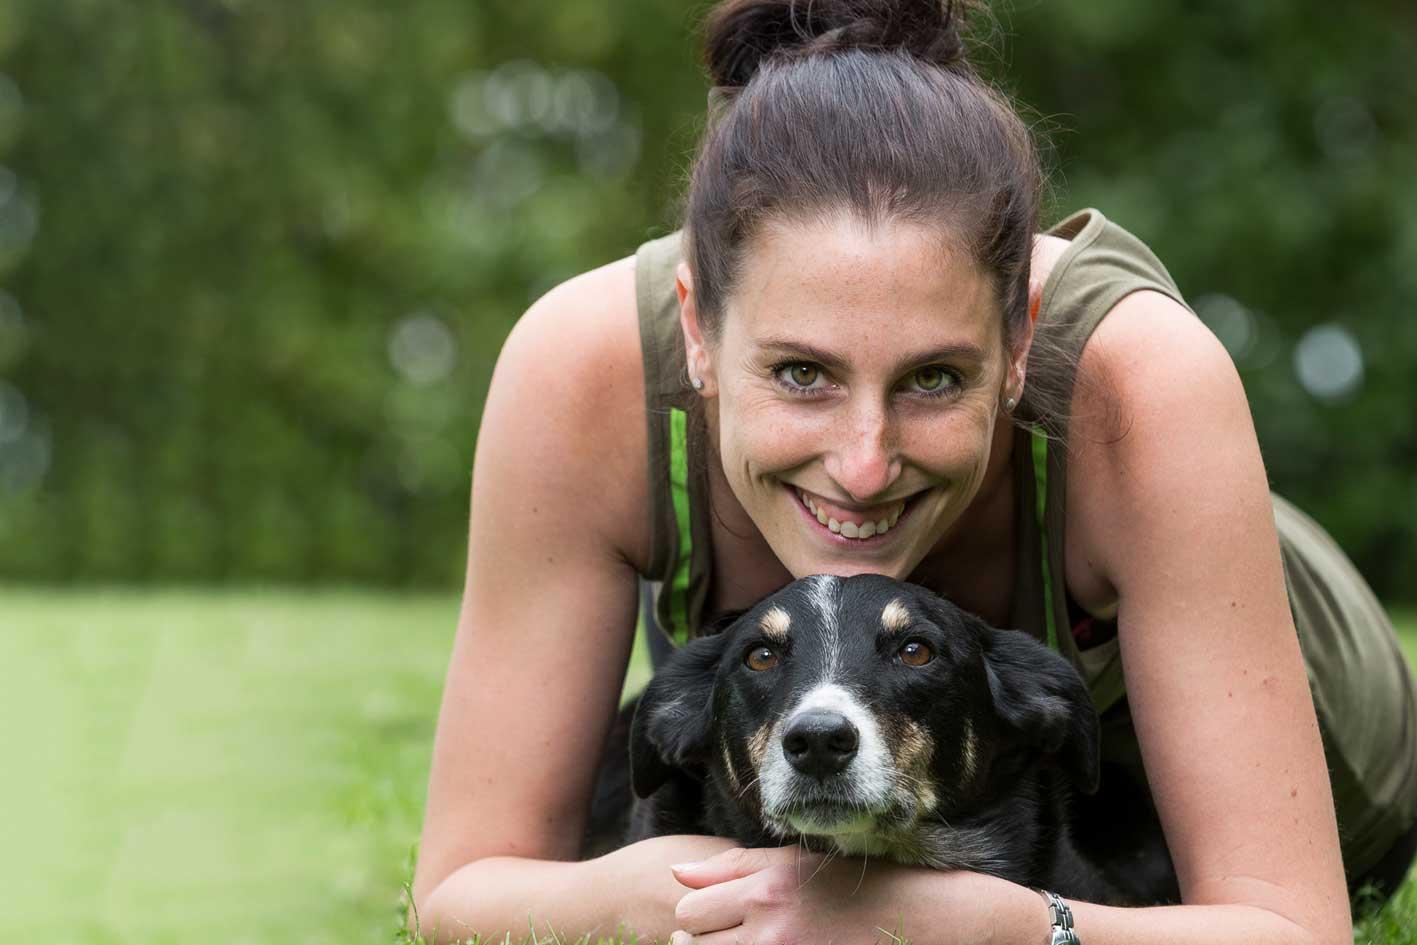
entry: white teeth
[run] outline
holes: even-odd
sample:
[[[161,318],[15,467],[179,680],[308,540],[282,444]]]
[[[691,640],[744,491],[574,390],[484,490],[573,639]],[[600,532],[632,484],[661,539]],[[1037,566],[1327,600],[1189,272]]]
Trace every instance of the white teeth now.
[[[861,525],[851,522],[841,522],[831,517],[813,501],[807,493],[798,489],[799,499],[803,504],[820,523],[828,527],[831,531],[853,539],[865,539],[888,532],[898,521],[904,510],[905,502],[900,502],[891,515],[874,522],[867,522]]]

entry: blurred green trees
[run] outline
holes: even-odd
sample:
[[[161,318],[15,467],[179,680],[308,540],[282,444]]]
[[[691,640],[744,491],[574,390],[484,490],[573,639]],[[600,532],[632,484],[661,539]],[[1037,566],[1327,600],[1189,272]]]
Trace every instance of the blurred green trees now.
[[[0,462],[0,577],[60,579],[237,579],[454,584],[462,572],[468,478],[481,403],[502,337],[533,298],[567,276],[630,253],[640,241],[674,228],[674,202],[701,123],[704,91],[692,29],[705,5],[656,0],[542,4],[351,0],[13,0],[0,4]],[[1093,204],[1150,242],[1242,367],[1274,484],[1328,525],[1384,594],[1412,596],[1406,575],[1417,572],[1417,379],[1417,94],[1417,12],[1407,4],[1355,3],[1326,18],[1292,5],[1068,0],[1005,9],[980,65],[1019,95],[1054,144],[1053,216]]]

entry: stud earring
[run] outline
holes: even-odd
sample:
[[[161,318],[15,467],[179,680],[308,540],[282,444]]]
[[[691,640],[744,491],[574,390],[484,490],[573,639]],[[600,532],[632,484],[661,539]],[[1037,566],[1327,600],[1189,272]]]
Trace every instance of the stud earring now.
[[[697,391],[702,391],[705,385],[703,380],[698,377],[693,377],[691,381],[693,388]]]
[[[1012,412],[1017,404],[1017,400],[1011,396],[1005,399],[1003,406],[1006,412]]]

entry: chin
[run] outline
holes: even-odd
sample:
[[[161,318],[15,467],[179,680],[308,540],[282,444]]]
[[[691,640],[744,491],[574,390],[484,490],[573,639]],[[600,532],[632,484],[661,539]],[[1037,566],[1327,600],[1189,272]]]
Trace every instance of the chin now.
[[[919,556],[906,554],[878,555],[823,554],[795,538],[781,546],[769,541],[774,551],[796,580],[819,573],[845,578],[860,574],[877,574],[903,581],[908,579],[919,561]]]

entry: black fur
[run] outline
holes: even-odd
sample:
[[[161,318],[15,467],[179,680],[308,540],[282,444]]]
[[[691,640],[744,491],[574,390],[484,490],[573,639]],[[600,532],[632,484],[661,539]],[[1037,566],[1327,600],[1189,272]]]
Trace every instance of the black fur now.
[[[624,829],[623,842],[672,833],[709,833],[758,847],[799,841],[814,849],[862,853],[943,868],[974,869],[1083,900],[1123,904],[1176,901],[1175,878],[1154,818],[1133,836],[1077,841],[1072,800],[1098,791],[1100,727],[1087,690],[1069,663],[1025,634],[991,627],[923,588],[871,574],[848,579],[804,578],[764,600],[720,632],[684,645],[657,673],[639,700],[621,714],[603,778],[598,822],[602,849],[609,831]],[[806,775],[784,760],[782,726],[809,693],[862,732],[848,768],[836,775]],[[622,738],[630,715],[628,758],[636,801],[629,818],[607,819],[604,812],[624,803]],[[763,632],[763,616],[776,607],[791,621],[785,642]],[[909,627],[888,632],[880,615],[893,599],[909,611]],[[911,641],[928,646],[935,656],[925,666],[906,665],[900,647]],[[767,645],[779,655],[776,665],[764,672],[745,665],[746,654]],[[1088,831],[1106,830],[1096,803],[1089,810]]]

